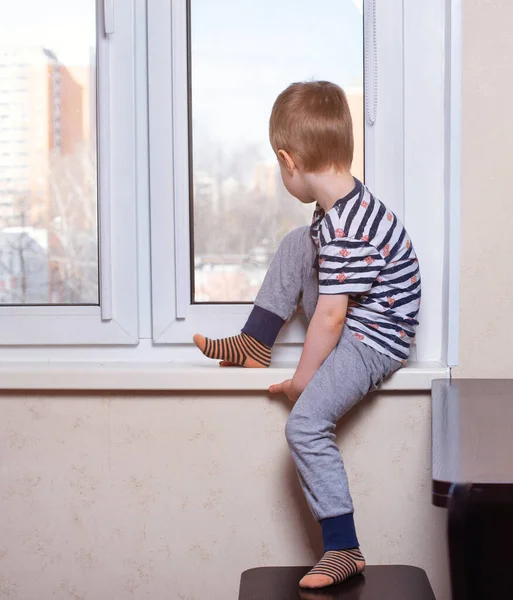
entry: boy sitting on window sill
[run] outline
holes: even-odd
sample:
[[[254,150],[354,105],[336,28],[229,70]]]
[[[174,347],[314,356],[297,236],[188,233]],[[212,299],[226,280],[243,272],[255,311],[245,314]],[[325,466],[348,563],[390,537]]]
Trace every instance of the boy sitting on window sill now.
[[[406,362],[417,324],[421,290],[419,266],[410,238],[397,217],[350,173],[353,154],[352,120],[344,92],[331,82],[292,83],[275,101],[270,120],[270,140],[278,159],[285,188],[302,203],[317,203],[311,227],[300,228],[287,235],[281,243],[267,273],[247,322],[240,335],[215,341],[197,334],[193,341],[206,356],[220,360],[222,366],[236,365],[251,368],[268,367],[271,360],[271,349],[283,324],[291,318],[300,300],[309,325],[301,358],[293,378],[271,387],[270,393],[284,393],[295,404],[286,424],[286,435],[302,487],[313,514],[321,525],[325,554],[319,562],[299,583],[303,588],[320,588],[339,583],[363,571],[365,564],[355,531],[352,502],[346,474],[334,432],[337,421],[367,394]]]

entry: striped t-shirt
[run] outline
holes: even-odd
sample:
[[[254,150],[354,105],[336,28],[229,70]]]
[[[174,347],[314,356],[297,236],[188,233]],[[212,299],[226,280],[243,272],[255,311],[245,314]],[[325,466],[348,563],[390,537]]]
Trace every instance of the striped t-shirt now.
[[[356,338],[380,352],[404,363],[409,355],[410,346],[415,334],[420,303],[421,284],[418,260],[409,237],[403,225],[385,205],[373,196],[361,182],[355,179],[356,185],[352,192],[336,202],[332,209],[326,213],[321,207],[317,206],[311,227],[311,235],[318,250],[317,267],[319,275],[319,294],[346,294],[350,296],[345,327],[349,328]]]

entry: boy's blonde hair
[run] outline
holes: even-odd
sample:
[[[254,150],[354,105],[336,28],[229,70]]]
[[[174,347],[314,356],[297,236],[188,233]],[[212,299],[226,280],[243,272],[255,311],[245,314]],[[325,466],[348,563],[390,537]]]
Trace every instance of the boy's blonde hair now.
[[[324,81],[293,83],[280,94],[274,104],[270,119],[270,141],[276,155],[280,149],[292,155],[300,168],[306,172],[324,171],[332,168],[339,170],[346,170],[350,168],[353,158],[354,144],[351,114],[345,93],[338,85]]]

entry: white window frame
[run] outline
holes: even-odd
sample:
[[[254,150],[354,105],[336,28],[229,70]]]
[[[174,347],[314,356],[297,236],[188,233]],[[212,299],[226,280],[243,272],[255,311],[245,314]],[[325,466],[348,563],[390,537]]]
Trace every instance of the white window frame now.
[[[0,361],[32,363],[48,360],[56,364],[68,362],[199,363],[201,358],[190,339],[198,330],[212,336],[230,335],[244,324],[251,305],[192,305],[190,301],[188,214],[188,144],[185,0],[98,0],[101,9],[114,7],[114,13],[107,13],[107,35],[100,35],[98,45],[100,76],[110,75],[110,82],[100,81],[99,115],[100,165],[101,307],[0,307]],[[423,304],[417,345],[412,358],[420,369],[423,363],[454,366],[458,359],[460,142],[461,0],[434,0],[427,5],[423,0],[365,0],[367,56],[372,50],[371,3],[376,1],[378,81],[377,119],[373,126],[366,117],[366,184],[405,220],[420,258],[423,280]],[[289,365],[299,357],[306,327],[296,318],[282,332],[272,359]],[[366,71],[366,93],[374,92],[371,67]],[[99,32],[105,32],[104,12],[99,10]]]
[[[452,19],[460,19],[456,0],[411,1],[401,0],[365,0],[366,92],[370,100],[377,93],[377,111],[375,123],[371,124],[365,111],[366,183],[405,223],[413,239],[420,259],[423,282],[423,304],[415,356],[417,360],[447,363],[449,352],[453,363],[457,360],[454,345],[457,341],[457,327],[454,322],[454,312],[458,306],[457,288],[448,284],[448,263],[454,276],[458,257],[453,244],[447,243],[446,236],[450,225],[454,231],[460,225],[452,208],[450,220],[446,212],[456,199],[447,187],[447,170],[456,166],[451,156],[456,155],[459,147],[445,106],[452,101],[447,92],[455,86],[447,75],[446,63],[460,52],[455,42],[451,47]],[[153,344],[181,345],[190,343],[191,337],[198,330],[216,338],[231,334],[243,325],[252,305],[192,305],[190,291],[188,98],[187,93],[187,0],[148,0],[148,48],[151,232],[153,336]],[[278,338],[279,346],[296,345],[304,340],[304,329],[296,318]],[[372,64],[377,58],[377,87],[374,83]],[[451,336],[447,335],[449,311],[452,319]],[[373,33],[377,40],[377,57],[374,56]],[[372,21],[373,4],[376,8],[376,23]]]
[[[138,342],[137,269],[136,200],[136,143],[135,126],[136,116],[134,63],[135,57],[135,12],[133,0],[97,0],[98,158],[99,173],[98,200],[100,252],[100,306],[0,306],[0,346],[134,345]]]

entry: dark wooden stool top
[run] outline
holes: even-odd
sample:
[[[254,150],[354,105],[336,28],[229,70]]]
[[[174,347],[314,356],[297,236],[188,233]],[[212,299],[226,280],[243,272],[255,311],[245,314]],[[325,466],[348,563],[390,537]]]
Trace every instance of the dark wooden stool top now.
[[[264,567],[251,569],[242,573],[239,600],[426,600],[436,600],[430,584],[425,572],[417,567],[398,565],[384,566],[367,566],[363,574],[353,578],[343,584],[319,590],[303,590],[299,588],[298,582],[312,567]]]

